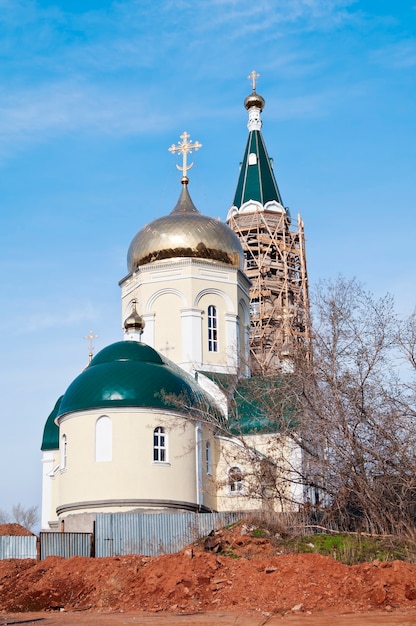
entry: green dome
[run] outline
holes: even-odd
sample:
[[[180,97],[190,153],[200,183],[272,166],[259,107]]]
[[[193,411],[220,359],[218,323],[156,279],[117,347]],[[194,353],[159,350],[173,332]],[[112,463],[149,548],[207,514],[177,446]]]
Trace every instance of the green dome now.
[[[57,401],[52,411],[48,417],[45,425],[43,435],[41,449],[43,451],[51,450],[55,450],[59,448],[59,428],[54,421],[58,414],[61,401],[63,397],[62,395]]]
[[[213,417],[218,417],[218,411],[213,403],[198,385],[193,378],[176,365],[145,344],[134,341],[121,341],[106,347],[95,356],[89,365],[73,382],[68,388],[61,401],[56,417],[73,412],[106,407],[142,407],[162,409],[173,409],[195,413],[199,410],[203,411],[206,419],[207,412]]]

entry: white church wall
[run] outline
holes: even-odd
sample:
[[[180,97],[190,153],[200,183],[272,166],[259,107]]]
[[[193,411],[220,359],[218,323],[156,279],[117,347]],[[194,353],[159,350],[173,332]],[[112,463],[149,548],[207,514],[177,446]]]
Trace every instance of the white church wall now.
[[[61,429],[65,432],[67,440],[67,466],[59,471],[59,498],[56,505],[63,515],[76,512],[98,511],[103,504],[107,512],[140,507],[140,501],[147,501],[146,508],[167,506],[166,502],[205,506],[205,500],[209,500],[202,486],[205,479],[202,446],[208,435],[209,428],[202,426],[200,436],[201,448],[196,455],[197,445],[195,422],[176,413],[162,413],[155,411],[135,409],[114,409],[105,412],[98,410],[74,413],[61,421]],[[112,422],[112,448],[111,461],[96,461],[96,422],[104,415]],[[157,427],[163,428],[165,448],[163,459],[154,460],[154,432]],[[198,454],[201,459],[197,468]],[[88,503],[84,507],[79,503]]]
[[[179,293],[166,290],[159,294],[153,300],[152,312],[155,316],[154,343],[155,349],[171,360],[177,363],[182,360],[181,316],[180,311],[182,307],[183,299]]]
[[[299,477],[297,473],[298,449],[288,437],[282,437],[277,434],[256,434],[232,438],[218,437],[218,455],[216,468],[215,481],[217,491],[216,506],[218,511],[230,510],[253,511],[264,509],[278,511],[297,510],[299,502]],[[240,472],[241,480],[237,481],[233,480],[233,475]],[[268,470],[272,472],[273,481],[267,475]],[[237,472],[232,472],[234,468]]]
[[[227,340],[225,316],[226,310],[223,294],[215,293],[212,290],[202,296],[198,302],[198,306],[203,310],[202,319],[202,369],[206,366],[211,366],[210,369],[220,366],[227,367]],[[215,318],[215,328],[209,328],[210,324]],[[215,315],[209,315],[209,307],[212,307],[211,311],[215,311]]]
[[[129,315],[133,298],[137,299],[137,310],[146,322],[141,340],[161,352],[188,371],[192,368],[228,372],[237,370],[241,338],[239,312],[239,303],[245,299],[248,311],[249,295],[249,282],[245,276],[235,268],[221,263],[214,263],[203,259],[179,258],[156,262],[144,266],[121,282],[122,292],[122,311],[123,321]],[[208,309],[210,305],[217,307],[218,329],[218,339],[217,350],[208,350]]]
[[[58,464],[59,453],[58,450],[49,450],[42,453],[42,494],[41,517],[41,529],[48,529],[50,521],[55,519],[56,515],[55,511],[58,499],[56,475],[59,469]]]

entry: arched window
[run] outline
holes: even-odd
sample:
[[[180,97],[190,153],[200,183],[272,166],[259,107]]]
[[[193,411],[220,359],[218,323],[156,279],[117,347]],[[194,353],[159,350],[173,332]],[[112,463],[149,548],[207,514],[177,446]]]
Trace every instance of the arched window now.
[[[212,454],[211,445],[209,441],[207,441],[206,444],[205,451],[206,471],[207,475],[212,475]]]
[[[112,461],[112,424],[111,419],[107,416],[102,416],[97,419],[95,427],[95,462],[105,462]]]
[[[164,428],[159,426],[154,429],[153,436],[153,462],[167,462],[167,434]]]
[[[208,305],[208,348],[209,352],[217,352],[218,348],[218,332],[217,328],[218,324],[217,315],[217,308],[213,305]]]
[[[243,488],[243,473],[241,469],[237,466],[232,466],[228,471],[228,487],[230,493],[241,493]]]
[[[60,468],[62,469],[66,469],[67,465],[67,437],[64,433],[61,438],[60,460]]]

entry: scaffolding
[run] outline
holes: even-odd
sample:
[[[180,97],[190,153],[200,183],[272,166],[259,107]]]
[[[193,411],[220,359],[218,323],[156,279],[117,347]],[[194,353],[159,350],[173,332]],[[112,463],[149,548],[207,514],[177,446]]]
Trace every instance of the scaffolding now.
[[[293,223],[288,213],[283,211],[258,209],[248,212],[236,213],[229,218],[228,224],[240,239],[245,254],[245,272],[252,282],[250,293],[250,367],[253,375],[266,375],[271,373],[292,371],[294,354],[297,348],[308,349],[310,334],[310,319],[305,247],[304,225],[299,215],[298,221]]]

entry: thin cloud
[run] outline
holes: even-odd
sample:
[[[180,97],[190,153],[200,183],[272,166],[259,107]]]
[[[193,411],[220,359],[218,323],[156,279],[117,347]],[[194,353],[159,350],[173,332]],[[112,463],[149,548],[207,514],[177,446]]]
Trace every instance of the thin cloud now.
[[[96,313],[92,305],[88,303],[83,309],[74,309],[58,307],[55,301],[50,303],[50,309],[46,312],[32,311],[29,317],[26,312],[21,315],[17,314],[15,317],[15,335],[25,335],[34,333],[38,334],[42,331],[50,329],[60,329],[75,326],[85,321],[87,327],[96,317]],[[58,312],[65,309],[65,316]],[[54,315],[50,313],[50,310],[57,311]]]
[[[231,25],[230,35],[234,38],[244,39],[250,33],[276,33],[276,27],[290,27],[291,32],[301,32],[313,29],[318,31],[327,30],[355,18],[354,14],[347,10],[356,4],[356,0],[283,0],[277,4],[274,0],[262,0],[254,4],[250,2],[243,3],[236,0],[214,0],[214,2],[202,3],[200,7],[200,23],[201,29],[207,31]],[[221,11],[212,11],[213,7],[221,8]]]
[[[230,39],[239,40],[242,45],[254,43],[245,41],[248,35],[253,34],[276,38],[276,29],[281,27],[283,35],[310,30],[328,30],[352,19],[354,0],[281,0],[278,4],[273,0],[261,0],[254,4],[248,1],[220,0],[196,2],[167,0],[157,3],[145,0],[114,3],[110,9],[77,13],[65,12],[55,7],[45,8],[34,3],[22,1],[6,4],[7,10],[1,11],[2,17],[0,48],[6,56],[12,50],[16,51],[20,66],[32,67],[43,73],[47,71],[62,72],[63,67],[71,72],[78,71],[84,74],[100,67],[105,71],[113,71],[123,67],[152,67],[160,61],[168,65],[174,62],[171,55],[183,50],[185,55],[187,49],[212,47],[212,37],[215,32],[215,48],[222,49]]]
[[[167,113],[158,112],[154,110],[146,112],[145,124],[143,120],[142,104],[145,94],[139,90],[115,94],[105,90],[82,84],[66,83],[56,83],[17,91],[11,95],[0,91],[0,153],[4,157],[12,151],[31,143],[44,141],[61,134],[73,131],[118,135],[160,132],[169,127],[170,119]],[[146,88],[146,98],[149,92]]]
[[[416,39],[406,39],[387,46],[374,52],[372,57],[375,62],[386,67],[397,69],[409,69],[416,66]]]

